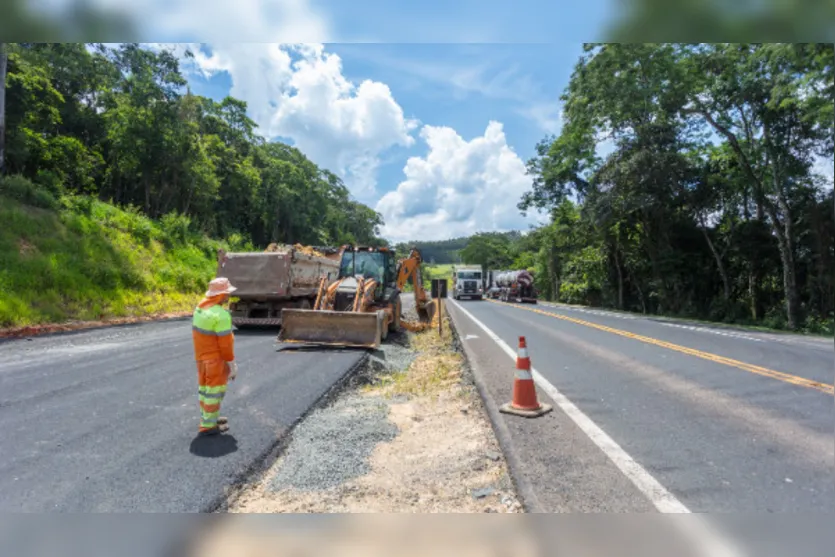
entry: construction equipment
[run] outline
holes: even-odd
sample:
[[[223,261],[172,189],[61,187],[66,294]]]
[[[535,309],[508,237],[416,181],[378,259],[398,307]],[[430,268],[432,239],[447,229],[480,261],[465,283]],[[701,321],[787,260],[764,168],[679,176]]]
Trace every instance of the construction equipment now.
[[[504,271],[495,277],[496,283],[500,290],[499,297],[501,301],[508,302],[514,301],[521,303],[537,303],[537,294],[534,284],[534,278],[528,270]]]
[[[261,326],[281,325],[281,310],[286,307],[307,308],[312,307],[319,289],[320,278],[324,276],[333,281],[338,275],[340,262],[339,250],[323,247],[313,248],[299,245],[287,246],[272,244],[263,252],[227,252],[219,250],[216,276],[226,278],[238,288],[229,307],[233,324],[238,327],[254,325]]]
[[[419,320],[417,328],[432,322],[436,312],[435,302],[427,298],[421,275],[422,258],[419,251],[413,248],[408,257],[398,261],[392,249],[361,246],[343,246],[340,250],[340,267],[338,279],[332,282],[326,277],[321,278],[314,306],[309,309],[282,309],[282,329],[278,337],[279,342],[348,347],[377,348],[390,332],[398,330],[403,324],[414,330],[412,323],[401,323],[402,307],[400,295],[410,278],[415,289],[415,302]]]

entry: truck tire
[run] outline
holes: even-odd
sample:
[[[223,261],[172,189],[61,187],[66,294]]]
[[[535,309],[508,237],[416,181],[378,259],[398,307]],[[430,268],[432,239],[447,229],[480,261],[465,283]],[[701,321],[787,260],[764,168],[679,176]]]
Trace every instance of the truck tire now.
[[[402,304],[400,296],[398,295],[393,305],[393,319],[389,326],[389,330],[392,332],[396,332],[400,330],[401,322]]]

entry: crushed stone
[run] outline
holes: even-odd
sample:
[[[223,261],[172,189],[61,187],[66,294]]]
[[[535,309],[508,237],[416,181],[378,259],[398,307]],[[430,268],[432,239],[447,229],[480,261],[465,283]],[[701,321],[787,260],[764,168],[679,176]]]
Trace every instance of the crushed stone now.
[[[393,342],[389,344],[383,344],[369,355],[369,363],[373,372],[379,374],[405,372],[418,356],[418,352],[409,348],[407,344]]]
[[[347,481],[367,474],[370,469],[368,461],[373,450],[380,443],[392,441],[398,434],[398,427],[388,419],[389,406],[381,397],[352,395],[337,401],[331,406],[313,412],[295,431],[292,444],[280,463],[278,471],[270,483],[270,490],[277,491],[292,488],[302,491],[320,491],[334,488]]]

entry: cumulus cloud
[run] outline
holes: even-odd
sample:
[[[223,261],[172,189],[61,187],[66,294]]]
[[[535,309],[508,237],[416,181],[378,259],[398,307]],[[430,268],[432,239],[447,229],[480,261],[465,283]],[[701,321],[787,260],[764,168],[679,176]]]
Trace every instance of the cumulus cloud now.
[[[409,147],[415,142],[410,133],[418,127],[418,121],[407,118],[386,84],[368,79],[356,85],[344,77],[340,56],[326,52],[322,45],[239,44],[211,44],[209,53],[193,47],[195,70],[209,76],[217,72],[228,72],[233,82],[230,94],[247,102],[249,114],[260,127],[260,133],[269,138],[281,137],[291,139],[296,146],[316,163],[340,175],[358,198],[365,201],[375,198],[376,174],[382,152],[396,145]]]
[[[424,126],[419,133],[430,149],[426,157],[410,157],[404,168],[405,179],[397,188],[382,197],[375,207],[385,218],[384,236],[395,242],[418,239],[425,240],[438,240],[468,235],[481,231],[523,229],[534,222],[533,217],[523,218],[516,207],[521,195],[530,188],[530,177],[526,175],[525,164],[509,146],[501,122],[490,121],[483,135],[466,142],[453,128],[446,127]]]
[[[429,60],[400,55],[394,56],[377,50],[355,49],[355,54],[391,71],[405,74],[446,87],[454,100],[464,101],[473,94],[490,99],[506,101],[517,114],[527,119],[549,134],[558,133],[562,124],[561,104],[554,93],[543,89],[539,79],[527,72],[518,64],[502,45],[469,46],[452,51],[453,60],[435,59]]]

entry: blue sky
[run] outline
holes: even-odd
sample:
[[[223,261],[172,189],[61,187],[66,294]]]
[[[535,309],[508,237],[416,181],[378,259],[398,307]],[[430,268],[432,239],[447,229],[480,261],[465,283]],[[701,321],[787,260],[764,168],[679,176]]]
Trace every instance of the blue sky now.
[[[341,57],[344,77],[356,84],[368,79],[385,83],[407,118],[414,118],[427,125],[452,127],[465,139],[482,135],[490,119],[502,122],[510,145],[526,161],[533,153],[535,144],[549,133],[559,131],[559,97],[581,52],[581,44],[555,45],[535,45],[379,44],[327,44],[324,49]],[[380,167],[379,186],[386,192],[403,178],[403,166],[409,156],[424,155],[428,149],[424,143],[409,148],[395,146],[384,154],[385,163]],[[208,78],[197,74],[188,74],[193,92],[220,100],[231,92],[232,78],[228,72],[219,72]],[[271,138],[293,143],[293,137],[275,136]],[[543,112],[538,118],[532,113],[538,109]]]
[[[386,222],[383,233],[390,241],[443,239],[489,230],[525,229],[538,221],[536,215],[522,216],[515,205],[531,184],[524,167],[538,140],[560,129],[560,98],[585,41],[600,40],[604,24],[616,15],[617,0],[588,0],[584,2],[525,0],[510,2],[463,0],[413,3],[378,0],[235,0],[149,0],[127,4],[111,0],[89,0],[97,7],[115,7],[133,16],[143,35],[162,45],[196,49],[198,57],[183,64],[193,92],[218,99],[230,94],[247,102],[249,113],[265,137],[294,144],[316,163],[339,174],[357,199],[381,212]],[[64,4],[72,0],[44,0],[49,4]]]
[[[601,40],[605,26],[618,15],[619,0],[556,1],[522,0],[512,2],[461,0],[451,3],[429,0],[419,3],[372,0],[235,0],[146,0],[141,4],[125,4],[112,0],[90,0],[96,5],[119,6],[142,21],[141,34],[196,49],[197,59],[183,64],[194,92],[219,99],[229,94],[248,102],[248,111],[266,138],[292,143],[319,165],[340,174],[356,198],[379,211],[387,222],[382,232],[389,240],[437,240],[489,230],[525,229],[538,221],[537,215],[522,216],[515,206],[530,186],[524,163],[533,155],[536,142],[560,129],[560,98],[585,43]],[[611,149],[605,143],[598,146],[602,155]],[[147,13],[165,14],[154,18],[142,17]]]
[[[237,43],[192,45],[199,50],[198,63],[185,68],[193,92],[218,99],[231,94],[248,102],[250,115],[259,123],[262,136],[296,145],[315,161],[341,175],[358,199],[382,212],[386,221],[385,235],[395,241],[420,238],[439,239],[486,230],[524,229],[538,221],[534,216],[522,217],[515,205],[530,183],[524,172],[524,162],[533,155],[536,142],[560,129],[560,96],[582,51],[581,43],[528,44],[325,44],[300,50],[291,46]],[[363,82],[374,84],[374,92],[363,91]]]

